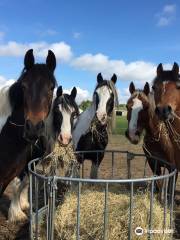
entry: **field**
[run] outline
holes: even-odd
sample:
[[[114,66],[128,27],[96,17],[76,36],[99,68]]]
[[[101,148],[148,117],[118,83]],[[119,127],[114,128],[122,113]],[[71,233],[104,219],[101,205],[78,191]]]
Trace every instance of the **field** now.
[[[3,196],[0,200],[0,240],[24,240],[29,239],[28,236],[28,222],[23,222],[17,225],[8,223],[7,220],[7,213],[8,207],[10,203],[11,191],[11,187],[8,187],[8,188]],[[109,142],[108,149],[122,150],[126,150],[134,152],[141,153],[142,149],[141,144],[137,145],[136,146],[129,143],[127,139],[123,136],[118,134],[119,135],[112,135],[110,138]],[[180,203],[180,179],[178,179],[178,181],[176,193],[176,229],[178,234],[176,239],[180,239],[179,230],[180,232],[180,214],[179,207],[178,207]],[[111,163],[108,158],[107,156],[103,161],[101,165],[100,172],[100,177],[109,178],[111,173],[107,170],[111,168]],[[115,165],[115,169],[114,176],[118,177],[123,174],[126,176],[127,172],[127,166],[124,164],[119,163]],[[139,166],[134,169],[134,171],[137,177],[141,173],[144,166],[141,162],[140,160],[138,165]],[[85,171],[88,177],[89,174],[90,166],[90,163],[86,160]],[[125,118],[119,118],[118,120],[118,124],[124,122],[124,126],[126,126]],[[117,127],[117,131],[123,132],[118,128],[119,124]],[[132,166],[133,168],[133,163]]]
[[[112,132],[115,134],[117,134],[124,135],[125,131],[127,128],[127,117],[125,116],[117,116],[116,119],[116,129]]]

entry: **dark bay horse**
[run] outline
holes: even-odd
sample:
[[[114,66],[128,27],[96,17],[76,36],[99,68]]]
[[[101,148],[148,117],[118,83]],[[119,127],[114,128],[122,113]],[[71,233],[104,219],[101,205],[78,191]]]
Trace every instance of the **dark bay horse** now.
[[[163,68],[162,64],[159,64],[157,68],[157,75],[153,83],[154,96],[156,105],[156,109],[155,110],[156,114],[160,120],[162,122],[166,125],[170,139],[171,139],[174,150],[174,163],[179,171],[180,169],[180,163],[179,159],[180,153],[180,86],[179,71],[179,67],[177,63],[174,63],[172,70],[163,70]]]
[[[50,49],[46,60],[46,64],[35,64],[34,61],[33,50],[31,49],[25,54],[23,71],[20,77],[9,89],[8,94],[4,95],[6,101],[1,101],[7,106],[9,106],[11,114],[8,118],[3,116],[4,123],[5,123],[0,134],[0,185],[1,195],[11,180],[18,176],[25,167],[27,163],[32,157],[31,150],[37,140],[43,138],[45,143],[44,130],[45,132],[44,121],[48,115],[50,110],[53,94],[53,92],[56,82],[54,75],[54,71],[56,66],[56,61],[54,53]],[[15,201],[15,205],[11,205],[9,215],[10,220],[16,219],[16,217],[21,215],[20,208]],[[6,106],[1,106],[2,109]]]
[[[146,83],[143,90],[136,89],[132,81],[129,88],[131,95],[127,102],[127,112],[128,128],[126,132],[126,136],[130,141],[131,143],[136,144],[140,142],[140,138],[145,130],[145,135],[143,141],[143,149],[145,154],[146,154],[149,165],[153,173],[159,176],[162,174],[161,167],[166,167],[171,173],[171,166],[165,166],[163,162],[157,161],[157,162],[151,158],[149,158],[153,156],[158,157],[172,164],[174,160],[174,153],[172,143],[170,138],[166,127],[164,123],[159,120],[155,113],[155,105],[153,93],[150,92],[150,88],[148,83]],[[161,188],[161,184],[162,183],[158,182],[157,189]]]
[[[73,131],[73,139],[74,147],[76,151],[96,151],[100,150],[104,151],[108,143],[108,119],[110,118],[109,122],[115,120],[115,108],[117,105],[118,99],[115,84],[117,80],[117,76],[114,74],[110,80],[104,80],[100,72],[97,76],[97,83],[96,87],[94,91],[92,105],[88,108],[82,113],[80,115],[77,121],[76,127]],[[92,160],[91,174],[91,178],[97,178],[98,168],[104,156],[104,152],[96,154],[97,153],[85,153],[83,157],[79,157],[79,162],[82,163],[85,159]]]

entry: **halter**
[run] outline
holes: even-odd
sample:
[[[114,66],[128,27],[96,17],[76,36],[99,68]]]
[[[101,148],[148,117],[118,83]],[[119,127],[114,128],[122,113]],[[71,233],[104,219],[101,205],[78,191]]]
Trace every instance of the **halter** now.
[[[9,123],[14,126],[19,127],[24,127],[24,123],[22,126],[22,124],[18,124],[13,122],[10,120],[9,119]]]

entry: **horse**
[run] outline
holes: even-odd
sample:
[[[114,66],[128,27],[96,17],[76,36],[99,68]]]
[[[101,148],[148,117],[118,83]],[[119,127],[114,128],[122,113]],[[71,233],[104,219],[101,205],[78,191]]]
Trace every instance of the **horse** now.
[[[160,121],[164,123],[166,125],[170,139],[171,139],[174,151],[174,160],[173,164],[175,165],[178,170],[180,170],[180,163],[179,159],[180,149],[180,114],[180,88],[179,69],[179,65],[175,62],[171,70],[163,70],[163,67],[161,63],[160,63],[157,68],[157,75],[154,80],[152,88],[153,88],[156,107],[155,112]],[[178,172],[177,174],[176,178],[177,180]]]
[[[40,145],[38,141],[38,147],[34,146],[32,154],[33,158],[41,157],[49,155],[53,150],[55,143],[58,142],[62,147],[66,147],[70,142],[72,138],[72,131],[73,127],[78,115],[79,115],[79,111],[78,106],[75,101],[77,91],[75,87],[72,90],[70,94],[63,94],[62,86],[59,86],[56,93],[56,97],[53,100],[51,107],[50,112],[45,122],[46,136],[48,140],[49,144],[48,149],[42,144]],[[16,179],[14,183],[14,193],[15,197],[11,205],[14,209],[14,205],[18,203],[21,208],[21,212],[29,207],[28,196],[28,187],[27,168],[21,172],[22,178],[21,176],[22,182],[20,179]],[[43,158],[40,164],[43,164]],[[25,216],[22,218],[24,219],[27,217]],[[19,219],[15,218],[17,222]],[[24,177],[24,172],[26,174]]]
[[[98,174],[98,169],[101,162],[104,156],[104,151],[108,143],[108,133],[107,128],[108,122],[114,122],[115,118],[115,106],[117,106],[118,102],[117,92],[116,91],[115,84],[117,80],[117,77],[114,73],[111,80],[104,80],[100,72],[97,76],[97,84],[94,91],[92,105],[79,115],[77,122],[72,134],[74,149],[77,151],[97,151],[99,150],[103,152],[95,153],[84,153],[83,156],[80,154],[78,154],[78,160],[81,164],[85,159],[90,160],[92,163],[90,177],[93,178],[97,178]]]
[[[129,91],[131,95],[127,102],[126,106],[127,108],[127,112],[128,128],[125,133],[126,136],[132,144],[138,144],[143,134],[144,129],[145,133],[143,141],[143,150],[146,156],[149,165],[153,173],[158,176],[162,175],[161,167],[166,167],[170,173],[172,170],[171,164],[172,166],[174,159],[174,153],[172,143],[169,137],[167,129],[164,123],[161,123],[155,113],[155,105],[154,96],[152,92],[150,92],[150,88],[149,83],[146,82],[143,90],[136,89],[132,81],[129,86]],[[165,160],[170,163],[170,165],[166,164],[162,161],[157,161],[153,159],[153,156]],[[156,190],[159,192],[162,188],[160,180],[156,184]]]
[[[31,49],[26,52],[24,59],[24,68],[20,77],[8,90],[6,88],[6,94],[2,95],[6,98],[2,102],[6,105],[1,106],[0,113],[2,114],[1,123],[2,129],[0,135],[0,194],[2,195],[10,181],[20,174],[27,164],[27,163],[32,157],[31,149],[40,138],[45,144],[46,143],[44,134],[45,128],[44,121],[47,117],[49,113],[53,95],[53,91],[56,85],[56,80],[54,76],[54,72],[56,65],[56,61],[54,53],[49,50],[46,60],[46,64],[35,64],[34,61],[33,50]],[[14,219],[24,217],[24,215],[15,197],[14,201],[12,200],[9,212],[9,219],[14,221]],[[4,115],[1,110],[6,107],[9,109],[5,112],[8,114],[11,112],[10,116]]]

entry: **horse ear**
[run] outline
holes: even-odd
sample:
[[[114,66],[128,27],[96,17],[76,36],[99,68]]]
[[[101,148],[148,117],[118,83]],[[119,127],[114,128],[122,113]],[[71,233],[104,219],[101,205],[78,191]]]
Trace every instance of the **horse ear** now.
[[[54,72],[54,71],[56,67],[56,58],[54,53],[50,50],[48,50],[48,55],[46,59],[46,64],[50,71],[53,72]]]
[[[111,79],[111,81],[115,84],[117,80],[117,75],[115,74],[114,73]]]
[[[77,94],[77,90],[76,87],[74,87],[71,92],[71,96],[74,100],[75,99]]]
[[[26,53],[24,59],[24,65],[26,70],[28,70],[32,68],[34,64],[35,61],[33,53],[33,49],[29,49]]]
[[[177,75],[179,74],[179,66],[175,61],[172,69],[172,70],[176,76]]]
[[[57,90],[56,96],[58,97],[62,96],[63,93],[62,86],[59,86]]]
[[[129,86],[129,91],[132,95],[134,93],[135,89],[134,83],[132,81]]]
[[[150,91],[149,83],[147,81],[146,84],[145,84],[143,92],[148,96],[148,95]]]
[[[157,68],[157,76],[160,76],[162,74],[163,70],[163,68],[162,63],[160,63]]]
[[[97,82],[100,83],[103,81],[103,78],[100,72],[97,76]]]

